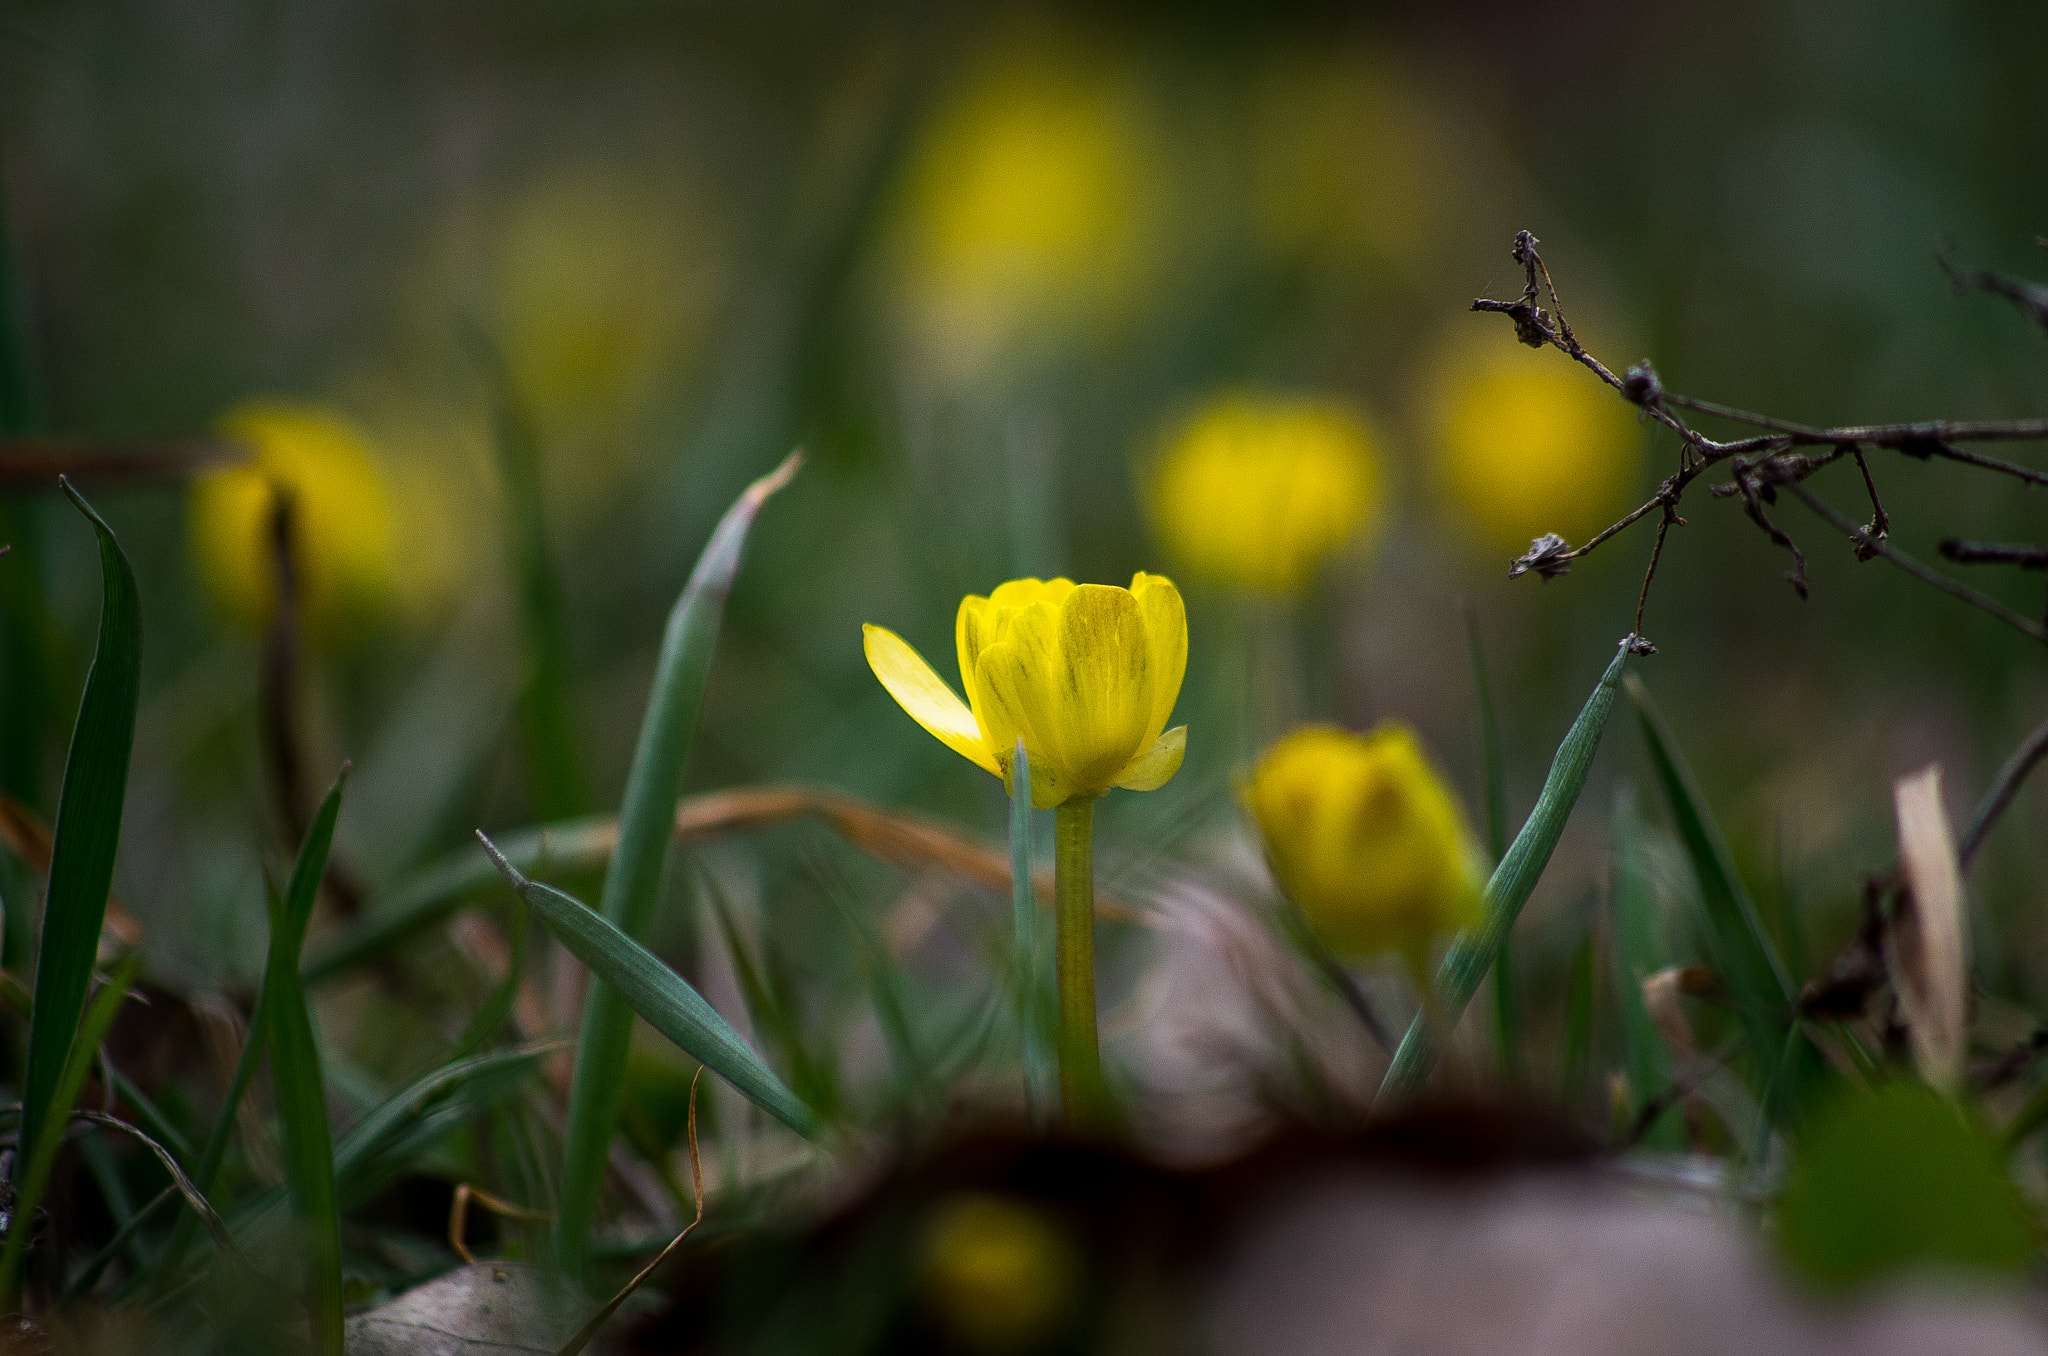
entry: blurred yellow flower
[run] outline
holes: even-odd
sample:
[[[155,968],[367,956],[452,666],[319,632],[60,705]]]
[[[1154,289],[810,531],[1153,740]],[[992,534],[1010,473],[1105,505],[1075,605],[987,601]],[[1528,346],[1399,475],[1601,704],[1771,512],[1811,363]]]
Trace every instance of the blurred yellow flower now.
[[[497,244],[495,309],[505,356],[521,395],[545,422],[597,418],[618,419],[673,370],[700,337],[711,310],[715,270],[712,231],[675,194],[644,178],[588,170],[550,177],[529,185],[504,205]]]
[[[1378,439],[1357,413],[1336,402],[1239,394],[1222,397],[1199,409],[1178,428],[1153,474],[1149,502],[1157,529],[1171,551],[1195,574],[1248,589],[1284,594],[1301,591],[1322,563],[1353,539],[1369,539],[1380,518],[1382,497]]]
[[[1040,1207],[1025,1201],[991,1193],[961,1193],[939,1204],[925,1230],[920,1285],[926,1304],[953,1339],[972,1351],[1030,1350],[1044,1343],[1070,1315],[1078,1298],[1082,1258],[1071,1233]]]
[[[1458,804],[1405,725],[1388,722],[1363,736],[1331,726],[1305,726],[1285,736],[1267,752],[1246,783],[1243,795],[1263,837],[1277,881],[1324,942],[1341,955],[1360,957],[1396,952],[1420,975],[1436,941],[1480,921],[1483,870]]]
[[[1576,544],[1613,519],[1625,506],[1636,477],[1642,441],[1633,410],[1618,395],[1564,355],[1517,344],[1499,327],[1490,327],[1483,338],[1453,347],[1431,388],[1440,478],[1449,499],[1500,549],[1519,554],[1538,535],[1555,531]]]
[[[417,374],[448,366],[447,345],[466,321],[488,338],[525,416],[536,428],[551,519],[575,525],[610,499],[634,463],[662,441],[644,436],[646,421],[687,385],[688,372],[702,353],[726,279],[725,231],[700,186],[672,166],[579,164],[550,170],[500,192],[463,200],[437,222],[423,246],[408,287],[407,368]],[[463,351],[456,370],[472,378],[483,374],[476,353]]]
[[[1020,735],[1030,758],[1033,803],[1041,809],[1096,796],[1116,786],[1137,790],[1156,790],[1177,772],[1185,752],[1185,726],[1165,729],[1184,676],[1187,654],[1186,616],[1180,595],[1169,579],[1139,572],[1129,588],[1028,579],[1005,582],[986,598],[972,594],[961,603],[956,622],[957,659],[969,702],[963,703],[915,650],[893,633],[875,625],[864,625],[864,649],[874,673],[908,714],[947,746],[1005,780]]]
[[[1142,288],[1153,246],[1157,159],[1140,101],[1127,75],[1095,56],[1046,44],[1018,44],[985,66],[929,130],[908,171],[899,242],[905,297],[932,360],[970,372],[1025,331],[1103,323],[1122,314]]]
[[[280,490],[290,495],[302,613],[308,633],[321,640],[338,639],[385,608],[392,598],[397,577],[392,505],[373,444],[356,424],[326,405],[260,399],[237,406],[220,421],[223,434],[251,449],[250,461],[203,476],[192,486],[189,529],[199,575],[218,605],[236,622],[254,631],[268,624],[278,604],[272,526],[273,497]]]

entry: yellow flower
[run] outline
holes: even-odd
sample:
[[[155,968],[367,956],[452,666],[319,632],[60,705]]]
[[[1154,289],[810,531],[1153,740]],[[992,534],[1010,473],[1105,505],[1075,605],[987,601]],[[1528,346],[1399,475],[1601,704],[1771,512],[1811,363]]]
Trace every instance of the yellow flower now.
[[[1419,973],[1437,939],[1478,923],[1482,911],[1480,863],[1458,805],[1406,726],[1389,722],[1362,736],[1330,726],[1304,726],[1281,739],[1255,767],[1243,794],[1261,831],[1277,881],[1319,936],[1336,952],[1354,957],[1397,952]]]
[[[396,576],[392,507],[375,449],[361,429],[339,412],[316,404],[263,400],[239,405],[221,420],[221,432],[251,449],[251,461],[206,475],[194,484],[190,506],[190,536],[200,577],[224,613],[253,631],[267,625],[276,608],[277,591],[270,522],[275,490],[291,495],[302,616],[309,632],[317,638],[333,639],[382,610],[392,597]]]
[[[988,1193],[962,1193],[938,1206],[925,1230],[920,1290],[935,1316],[967,1350],[1007,1351],[1036,1349],[1070,1316],[1078,1295],[1081,1257],[1071,1234],[1043,1209],[1026,1201]]]
[[[1436,384],[1435,409],[1440,474],[1449,497],[1497,546],[1517,553],[1543,532],[1558,532],[1575,544],[1613,519],[1626,505],[1638,463],[1642,439],[1631,408],[1615,393],[1559,352],[1529,349],[1490,329],[1483,339],[1454,350]]]
[[[971,594],[960,605],[956,623],[958,659],[969,702],[963,703],[920,655],[894,633],[873,625],[864,626],[864,649],[874,673],[914,720],[956,752],[1006,780],[1016,741],[1021,736],[1030,759],[1033,803],[1042,809],[1102,794],[1113,786],[1152,791],[1173,777],[1185,753],[1185,726],[1165,729],[1181,685],[1187,658],[1187,626],[1182,599],[1170,579],[1139,572],[1129,588],[1027,579],[1002,584],[987,598]]]
[[[998,54],[963,90],[925,136],[907,175],[898,249],[911,316],[931,357],[950,368],[972,371],[1024,332],[1103,322],[1121,314],[1140,290],[1154,232],[1151,204],[1158,164],[1139,100],[1127,76],[1098,56],[1027,41]]]
[[[1282,594],[1301,590],[1324,561],[1354,538],[1369,536],[1379,520],[1382,495],[1376,437],[1356,413],[1335,402],[1233,394],[1212,401],[1183,423],[1152,478],[1150,505],[1157,528],[1171,550],[1196,573],[1242,587]]]

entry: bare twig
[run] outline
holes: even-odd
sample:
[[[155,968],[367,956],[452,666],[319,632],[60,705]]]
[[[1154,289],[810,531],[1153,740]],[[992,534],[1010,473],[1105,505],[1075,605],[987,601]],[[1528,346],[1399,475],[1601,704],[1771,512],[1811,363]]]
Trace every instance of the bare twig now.
[[[1958,859],[1962,869],[1967,870],[1990,829],[2004,813],[2026,778],[2048,753],[2048,721],[2042,721],[2004,762],[1979,806],[1958,848]]]
[[[1802,500],[1814,513],[1851,538],[1860,548],[1864,546],[1932,586],[1999,619],[2037,641],[2048,643],[2048,629],[2039,621],[2024,616],[2001,602],[1923,564],[1883,540],[1864,536],[1862,528],[1798,482],[1788,482],[1786,488]]]
[[[1804,598],[1807,588],[1803,553],[1767,512],[1779,484],[1789,487],[1850,540],[1863,560],[1880,554],[1933,585],[1998,617],[2038,640],[2048,640],[2048,630],[1979,593],[1930,570],[1889,546],[1890,522],[1864,454],[1865,447],[1884,447],[1921,460],[1938,456],[2015,477],[2029,484],[2048,485],[2048,472],[1962,450],[1956,442],[2048,440],[2048,419],[1981,421],[1944,420],[1818,427],[1669,392],[1650,363],[1638,363],[1620,377],[1583,347],[1563,315],[1554,281],[1530,232],[1518,232],[1511,253],[1526,275],[1522,296],[1512,301],[1475,299],[1472,310],[1508,315],[1525,345],[1558,348],[1681,439],[1680,466],[1647,501],[1575,549],[1553,534],[1540,538],[1510,567],[1511,578],[1533,570],[1547,579],[1567,573],[1572,563],[1656,509],[1663,513],[1637,609],[1637,633],[1658,559],[1685,490],[1704,470],[1726,461],[1732,464],[1732,484],[1714,486],[1714,493],[1740,496],[1747,515],[1794,559],[1788,579]],[[1855,460],[1873,506],[1869,526],[1852,524],[1804,490],[1802,482],[1814,472],[1845,457]],[[1704,414],[1765,430],[1761,435],[1724,442],[1708,437],[1679,417],[1674,410]],[[1830,451],[1815,456],[1796,449],[1823,446]]]
[[[2048,548],[2029,545],[1975,542],[1951,537],[1938,542],[1937,551],[1943,558],[1959,564],[2011,564],[2023,569],[2048,569]]]
[[[466,1238],[469,1202],[473,1199],[498,1216],[525,1222],[547,1222],[553,1220],[553,1214],[507,1202],[466,1182],[457,1185],[452,1198],[448,1229],[448,1238],[452,1249],[466,1265],[474,1265],[476,1260],[466,1245]]]

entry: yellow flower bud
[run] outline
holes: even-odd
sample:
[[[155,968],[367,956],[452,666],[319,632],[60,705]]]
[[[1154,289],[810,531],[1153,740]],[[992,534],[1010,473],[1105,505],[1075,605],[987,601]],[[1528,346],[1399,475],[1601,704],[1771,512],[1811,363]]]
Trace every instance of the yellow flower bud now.
[[[331,640],[382,610],[392,598],[396,575],[392,507],[374,447],[359,427],[338,412],[320,405],[264,400],[239,405],[220,421],[223,434],[251,449],[250,461],[202,476],[192,487],[189,528],[198,572],[215,601],[231,619],[253,631],[266,626],[277,606],[277,582],[271,523],[276,491],[289,493],[302,613],[309,634]]]
[[[1166,728],[1187,664],[1187,626],[1182,599],[1170,579],[1139,572],[1129,588],[1024,578],[1001,585],[988,597],[971,595],[962,601],[956,620],[957,657],[969,701],[964,703],[908,644],[883,627],[864,625],[864,648],[871,667],[886,689],[920,725],[964,757],[1006,780],[1016,741],[1022,737],[1030,760],[1033,803],[1042,809],[1101,794],[1115,786],[1151,791],[1176,773],[1185,753],[1185,727]]]
[[[1340,955],[1359,957],[1395,952],[1419,973],[1438,940],[1477,923],[1482,914],[1482,867],[1458,805],[1406,726],[1389,722],[1362,736],[1327,725],[1298,728],[1271,748],[1251,774],[1243,794],[1263,836],[1277,881],[1324,942]]]
[[[1042,1208],[1022,1200],[988,1193],[963,1193],[941,1203],[926,1226],[919,1288],[933,1316],[966,1350],[1009,1351],[1033,1349],[1044,1343],[1071,1314],[1078,1297],[1082,1259],[1075,1238]]]
[[[1499,548],[1516,555],[1545,532],[1555,532],[1578,544],[1626,509],[1643,445],[1632,408],[1589,372],[1554,350],[1532,350],[1491,328],[1483,339],[1455,349],[1436,382],[1434,414],[1440,478],[1449,499]]]
[[[1244,588],[1286,595],[1303,589],[1323,562],[1354,539],[1369,539],[1379,521],[1382,497],[1377,438],[1357,413],[1335,402],[1239,394],[1218,398],[1195,412],[1177,431],[1152,477],[1150,505],[1157,529],[1171,551],[1195,573]]]

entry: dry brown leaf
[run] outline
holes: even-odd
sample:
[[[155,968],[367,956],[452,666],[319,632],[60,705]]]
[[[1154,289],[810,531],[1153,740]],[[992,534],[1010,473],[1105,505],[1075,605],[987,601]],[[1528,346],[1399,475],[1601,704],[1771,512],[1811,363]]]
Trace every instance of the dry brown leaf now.
[[[1939,764],[1897,781],[1894,790],[1903,885],[1886,938],[1886,961],[1907,1027],[1917,1070],[1930,1085],[1947,1091],[1958,1086],[1966,1052],[1969,1000],[1967,934],[1962,914],[1963,894],[1956,850],[1943,804]]]
[[[941,870],[965,878],[993,892],[1006,894],[1011,887],[1008,857],[1005,849],[976,842],[949,828],[903,812],[886,809],[832,790],[795,784],[732,788],[688,798],[678,806],[674,835],[680,841],[708,838],[803,817],[818,817],[852,845],[884,862],[912,871]],[[1122,921],[1143,921],[1147,915],[1127,903],[1097,895],[1097,917]],[[1049,870],[1034,874],[1034,884],[1042,904],[1049,908],[1054,884]]]
[[[53,855],[54,839],[50,827],[26,804],[11,796],[0,795],[0,842],[39,874],[47,877]],[[107,957],[109,941],[120,951],[134,950],[143,940],[143,931],[117,895],[109,893],[102,942],[102,958]]]

